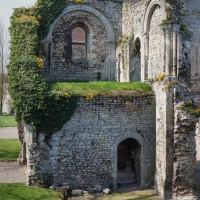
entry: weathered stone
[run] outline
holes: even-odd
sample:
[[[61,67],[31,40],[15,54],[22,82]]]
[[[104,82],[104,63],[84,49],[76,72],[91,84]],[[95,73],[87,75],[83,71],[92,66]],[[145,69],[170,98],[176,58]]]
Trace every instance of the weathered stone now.
[[[72,196],[81,196],[85,193],[83,192],[85,191],[77,189],[73,189],[72,192]]]
[[[28,171],[28,184],[37,184],[47,182],[54,182],[58,180],[62,183],[66,182],[73,186],[91,191],[101,191],[106,187],[117,187],[118,168],[117,164],[119,144],[127,139],[138,147],[133,148],[136,152],[135,157],[124,161],[120,158],[120,164],[126,165],[126,171],[133,171],[134,162],[137,163],[135,176],[141,187],[153,186],[153,178],[155,174],[155,191],[164,199],[185,199],[189,200],[195,198],[193,187],[195,182],[194,175],[194,163],[200,156],[198,145],[200,140],[197,134],[195,139],[195,130],[199,130],[199,125],[196,126],[197,119],[178,107],[193,98],[195,105],[200,106],[200,72],[199,68],[200,46],[200,11],[199,0],[170,1],[173,5],[168,4],[163,0],[149,0],[117,1],[111,0],[101,1],[85,0],[84,3],[74,4],[72,0],[60,16],[52,25],[45,42],[46,54],[44,61],[50,59],[46,66],[46,75],[49,80],[115,80],[123,82],[127,81],[148,80],[152,83],[155,95],[145,96],[138,94],[134,96],[127,94],[127,98],[119,96],[100,96],[88,101],[80,99],[78,108],[70,120],[65,124],[61,130],[53,134],[50,140],[51,148],[45,144],[44,134],[40,133],[36,142],[35,134],[30,131],[26,130],[26,136]],[[74,47],[71,40],[71,32],[76,26],[84,29],[86,34],[84,50],[80,43]],[[126,101],[131,97],[131,101]]]
[[[103,194],[107,195],[111,194],[111,193],[110,189],[106,188],[103,190]]]

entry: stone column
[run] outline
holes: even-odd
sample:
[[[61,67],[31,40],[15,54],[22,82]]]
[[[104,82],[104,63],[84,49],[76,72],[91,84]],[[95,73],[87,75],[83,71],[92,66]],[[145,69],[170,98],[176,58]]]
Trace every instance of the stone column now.
[[[177,34],[179,33],[177,33],[179,29],[179,25],[174,24],[173,27],[173,37],[172,35],[173,39],[173,69],[172,76],[175,78],[177,75],[177,51],[178,53],[177,49],[178,51],[177,46]]]
[[[165,40],[165,74],[168,78],[171,74],[171,68],[170,70],[171,66],[171,25],[164,25],[165,35],[166,33]]]
[[[179,76],[180,72],[179,71],[181,67],[181,61],[182,57],[181,59],[182,45],[182,34],[178,32],[177,35],[177,70],[176,75],[177,73],[177,79]]]
[[[141,44],[141,81],[143,81],[147,79],[148,78],[150,78],[149,75],[148,71],[151,69],[148,69],[148,62],[149,52],[148,54],[149,50],[149,37],[148,33],[144,33],[146,34],[143,34],[143,36]]]

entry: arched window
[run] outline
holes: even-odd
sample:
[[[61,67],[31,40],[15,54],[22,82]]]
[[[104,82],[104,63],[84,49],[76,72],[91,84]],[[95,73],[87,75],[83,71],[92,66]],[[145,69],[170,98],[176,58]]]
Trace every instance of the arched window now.
[[[81,27],[75,27],[72,31],[72,60],[85,60],[87,56],[86,49],[86,34],[85,30]]]
[[[130,66],[129,70],[130,76],[130,81],[141,81],[141,43],[139,38],[136,38],[135,42],[134,39],[130,44]]]

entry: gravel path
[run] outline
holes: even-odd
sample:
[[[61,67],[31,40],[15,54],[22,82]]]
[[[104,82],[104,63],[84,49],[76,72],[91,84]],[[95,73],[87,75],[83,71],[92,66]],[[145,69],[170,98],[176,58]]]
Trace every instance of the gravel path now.
[[[0,127],[0,139],[7,139],[16,138],[20,138],[18,136],[18,132],[17,127]]]
[[[22,182],[26,182],[26,166],[21,166],[15,161],[11,162],[7,162],[3,161],[4,162],[0,162],[0,183],[11,183]]]
[[[12,139],[10,138],[14,139],[12,138],[18,138],[18,132],[17,127],[0,127],[0,139]]]

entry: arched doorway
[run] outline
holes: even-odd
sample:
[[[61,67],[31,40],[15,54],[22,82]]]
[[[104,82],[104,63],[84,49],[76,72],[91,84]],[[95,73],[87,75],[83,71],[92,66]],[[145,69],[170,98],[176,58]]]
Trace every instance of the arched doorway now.
[[[117,186],[119,187],[123,186],[122,187],[127,185],[132,184],[140,185],[141,181],[141,147],[139,143],[136,139],[130,138],[124,140],[120,143],[119,144],[117,148]]]

